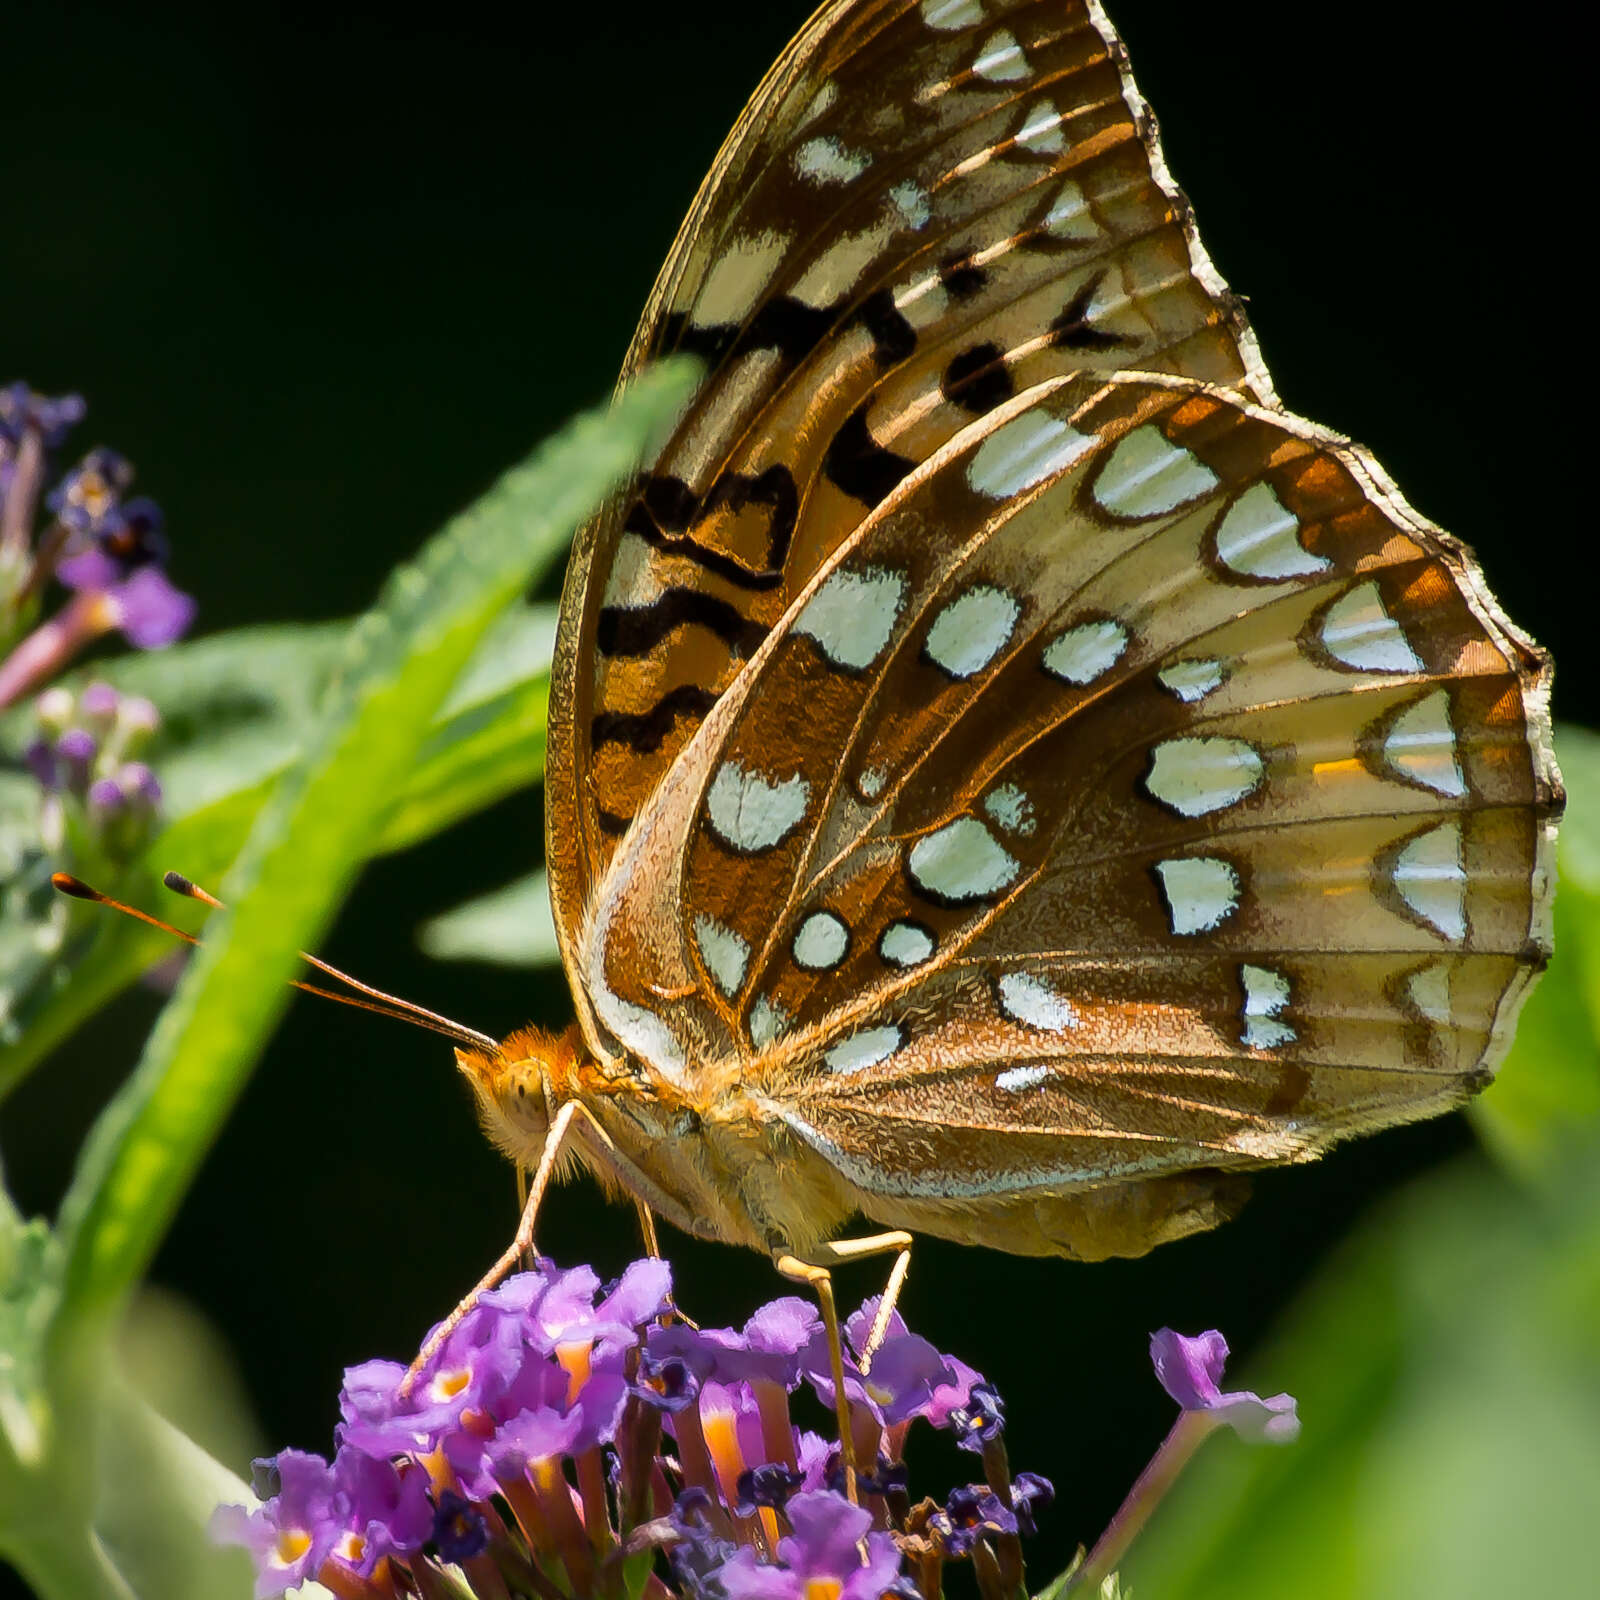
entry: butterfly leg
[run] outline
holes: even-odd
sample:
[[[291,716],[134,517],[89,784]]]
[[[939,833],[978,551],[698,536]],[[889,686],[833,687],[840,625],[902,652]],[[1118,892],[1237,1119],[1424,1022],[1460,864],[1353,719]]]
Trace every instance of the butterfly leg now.
[[[852,1504],[859,1503],[851,1437],[851,1422],[845,1388],[841,1338],[830,1270],[785,1253],[775,1256],[775,1269],[784,1277],[807,1285],[817,1297],[827,1341],[831,1376],[835,1392],[836,1422],[847,1497]]]
[[[525,1168],[518,1164],[515,1168],[518,1213],[519,1217],[525,1212],[528,1198],[528,1175]],[[530,1249],[524,1253],[522,1265],[525,1270],[531,1270],[535,1264],[535,1253]]]
[[[776,1270],[786,1278],[807,1284],[817,1296],[828,1345],[831,1378],[834,1384],[836,1418],[848,1498],[854,1503],[857,1496],[851,1422],[844,1384],[842,1343],[830,1268],[782,1252],[775,1257]],[[829,1241],[822,1247],[833,1262],[840,1264],[894,1251],[898,1254],[862,1355],[863,1371],[870,1362],[871,1354],[881,1342],[908,1271],[912,1236],[900,1230],[853,1240]]]
[[[868,1370],[871,1358],[882,1343],[909,1270],[913,1236],[901,1229],[852,1240],[831,1241],[824,1247],[835,1260],[842,1263],[894,1252],[896,1258],[880,1298],[880,1303],[868,1337],[860,1352],[862,1371]]]
[[[634,1202],[646,1254],[653,1259],[660,1259],[662,1255],[653,1212],[645,1201],[635,1198]],[[694,1331],[698,1331],[699,1325],[684,1314],[678,1306],[674,1295],[669,1292],[668,1311],[670,1318]]]
[[[576,1115],[584,1109],[578,1101],[569,1101],[558,1109],[550,1124],[513,1241],[465,1297],[427,1339],[402,1380],[399,1394],[407,1396],[421,1373],[474,1306],[479,1296],[494,1287],[517,1266],[520,1256],[534,1254],[534,1229],[538,1211],[554,1173],[561,1150]]]
[[[644,1201],[636,1199],[634,1203],[640,1226],[644,1247],[647,1255],[652,1258],[659,1259],[661,1254],[653,1213]]]

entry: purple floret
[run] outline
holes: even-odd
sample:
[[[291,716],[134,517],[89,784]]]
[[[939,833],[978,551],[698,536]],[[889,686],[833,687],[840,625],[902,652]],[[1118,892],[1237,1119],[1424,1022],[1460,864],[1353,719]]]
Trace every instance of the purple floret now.
[[[253,1513],[236,1506],[221,1506],[212,1518],[211,1532],[216,1541],[244,1545],[255,1559],[258,1574],[255,1589],[256,1600],[268,1600],[314,1576],[344,1533],[345,1498],[340,1494],[328,1463],[319,1456],[286,1449],[272,1461],[278,1492]]]
[[[958,1441],[962,1447],[981,1453],[983,1445],[1000,1437],[1004,1430],[1004,1405],[997,1390],[986,1382],[978,1382],[971,1387],[967,1403],[952,1410],[950,1414],[951,1425],[958,1432]]]
[[[417,1552],[434,1533],[435,1510],[429,1496],[430,1481],[426,1472],[414,1466],[403,1473],[391,1462],[348,1449],[339,1451],[333,1465],[333,1479],[344,1500],[345,1531],[335,1546],[334,1556],[364,1576],[370,1576],[379,1561],[389,1555],[407,1556]]]
[[[193,621],[197,608],[193,598],[173,585],[160,568],[152,565],[139,568],[124,580],[105,592],[107,602],[112,608],[114,624],[135,648],[148,650],[163,648],[173,643],[185,633]]]
[[[871,1301],[845,1325],[852,1347],[844,1359],[845,1393],[850,1405],[868,1410],[881,1426],[892,1427],[921,1416],[943,1421],[962,1382],[958,1367],[921,1336],[910,1333],[898,1315],[891,1317],[884,1340],[872,1356],[869,1371],[864,1375],[856,1357],[869,1335],[875,1303]],[[834,1404],[834,1388],[826,1336],[820,1328],[801,1358],[802,1373],[826,1406]]]
[[[121,496],[132,483],[134,475],[131,463],[117,452],[101,447],[89,451],[78,465],[68,471],[46,498],[46,505],[69,530],[78,535],[94,535],[117,513]]]
[[[479,1303],[521,1317],[527,1339],[535,1347],[549,1354],[564,1346],[591,1342],[616,1344],[629,1349],[637,1342],[637,1328],[663,1313],[670,1302],[670,1268],[660,1259],[649,1259],[633,1262],[614,1286],[602,1294],[599,1276],[587,1266],[564,1270],[551,1267],[537,1273],[520,1273],[481,1298]]]
[[[988,1485],[962,1485],[951,1492],[943,1509],[930,1518],[929,1527],[949,1556],[965,1555],[981,1540],[990,1536],[1010,1537],[1017,1534],[1019,1527],[1018,1516],[1005,1506]]]
[[[461,1563],[481,1554],[489,1542],[488,1526],[484,1515],[455,1492],[447,1489],[440,1494],[434,1526],[433,1535],[442,1559],[448,1562]]]
[[[38,431],[45,449],[53,450],[63,442],[68,431],[86,415],[86,405],[81,395],[75,393],[53,398],[31,390],[25,383],[15,382],[0,389],[0,438],[15,442],[26,428]]]
[[[1151,1336],[1150,1351],[1156,1375],[1168,1394],[1186,1411],[1210,1414],[1251,1442],[1291,1443],[1301,1431],[1294,1398],[1286,1393],[1264,1398],[1251,1391],[1221,1392],[1219,1386],[1229,1348],[1222,1333],[1213,1329],[1191,1338],[1166,1327]]]
[[[86,686],[78,698],[78,712],[85,717],[108,727],[115,718],[121,703],[121,698],[114,687],[101,681],[95,681]]]
[[[101,778],[92,783],[87,792],[86,801],[92,817],[101,822],[125,807],[126,797],[118,782],[109,778]]]
[[[838,1600],[875,1600],[902,1575],[901,1559],[892,1537],[872,1530],[872,1516],[831,1491],[824,1490],[794,1495],[786,1510],[793,1532],[778,1541],[778,1566],[763,1564],[752,1549],[744,1548],[734,1554],[717,1576],[727,1600],[805,1600],[823,1586],[837,1584]]]

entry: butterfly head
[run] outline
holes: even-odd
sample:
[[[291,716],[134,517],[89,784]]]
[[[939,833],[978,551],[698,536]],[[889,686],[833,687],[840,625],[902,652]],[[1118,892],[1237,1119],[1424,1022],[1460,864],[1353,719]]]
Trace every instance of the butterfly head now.
[[[576,1026],[560,1034],[528,1026],[511,1034],[494,1050],[457,1047],[456,1064],[471,1085],[485,1133],[510,1159],[523,1165],[535,1165],[543,1146],[546,1133],[557,1107],[571,1096],[574,1079],[584,1052]]]

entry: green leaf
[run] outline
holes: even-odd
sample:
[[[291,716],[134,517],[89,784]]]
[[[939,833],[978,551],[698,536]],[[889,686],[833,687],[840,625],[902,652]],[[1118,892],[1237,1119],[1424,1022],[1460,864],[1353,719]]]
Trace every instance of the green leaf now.
[[[403,849],[543,776],[550,665],[555,633],[555,607],[518,608],[500,620],[474,658],[421,749],[377,844],[377,854]],[[530,841],[540,838],[541,809],[528,806]]]
[[[0,1463],[13,1462],[27,1465],[37,1461],[43,1452],[48,1420],[42,1394],[43,1366],[40,1353],[43,1336],[58,1302],[62,1254],[43,1220],[22,1221],[5,1192],[0,1188]]]
[[[504,965],[537,967],[559,964],[560,953],[550,905],[548,877],[542,869],[489,894],[469,901],[425,923],[419,931],[419,940],[426,953],[441,959],[485,961]]]
[[[480,639],[542,567],[559,556],[575,527],[632,467],[646,438],[677,412],[688,392],[688,371],[675,365],[637,382],[611,413],[579,419],[430,542],[416,562],[395,572],[377,606],[351,630],[322,719],[307,743],[308,754],[273,792],[223,890],[234,909],[216,920],[128,1082],[95,1125],[62,1210],[60,1230],[67,1257],[60,1326],[114,1312],[143,1271],[208,1143],[238,1093],[266,1034],[285,1004],[296,948],[316,943],[347,883],[394,811],[397,795]]]
[[[218,1504],[256,1505],[250,1488],[124,1386],[112,1380],[103,1393],[108,1412],[97,1430],[101,1446],[94,1492],[94,1538],[132,1594],[148,1600],[244,1600],[254,1588],[253,1564],[242,1548],[215,1544],[207,1529]],[[331,1599],[320,1585],[311,1584],[298,1592]]]
[[[1523,1008],[1515,1041],[1492,1086],[1470,1107],[1473,1120],[1490,1153],[1527,1179],[1558,1169],[1571,1146],[1600,1137],[1600,734],[1566,724],[1557,731],[1556,748],[1570,796],[1557,848],[1559,884],[1555,908],[1555,955],[1548,970]]]
[[[1267,1349],[1227,1384],[1294,1392],[1305,1427],[1292,1447],[1250,1447],[1223,1433],[1206,1445],[1123,1562],[1123,1575],[1137,1592],[1170,1600],[1412,1600],[1418,1596],[1576,1595],[1593,1588],[1593,1509],[1600,1504],[1600,1390],[1593,1355],[1600,1342],[1600,1170],[1593,1147],[1539,1189],[1518,1185],[1479,1155],[1412,1187],[1376,1215],[1299,1302]]]
[[[1086,1547],[1080,1545],[1069,1567],[1037,1593],[1033,1600],[1065,1600],[1087,1556]],[[1120,1582],[1120,1575],[1113,1573],[1107,1581],[1115,1580]]]
[[[168,918],[193,931],[203,920],[198,908],[159,892],[159,873],[175,866],[201,883],[214,884],[235,859],[273,785],[298,757],[350,623],[325,627],[248,629],[150,656],[110,662],[100,675],[125,692],[159,696],[166,720],[151,759],[163,776],[168,825],[127,873],[107,887],[140,905],[160,904]],[[402,784],[395,807],[368,843],[369,855],[404,848],[541,777],[554,608],[516,607],[495,621],[442,708]],[[0,1098],[87,1017],[171,949],[165,936],[93,908],[78,905],[66,938],[47,939],[47,916],[67,918],[67,906],[48,891],[47,874],[56,864],[37,854],[35,787],[21,780],[0,784],[0,837],[10,816],[16,845],[0,936],[0,1026],[12,1026],[0,1072]],[[13,717],[4,736],[19,754],[28,726]]]
[[[271,1443],[260,1431],[236,1352],[217,1326],[188,1299],[148,1282],[140,1286],[116,1332],[114,1351],[117,1367],[128,1387],[209,1456],[237,1471],[267,1452]]]

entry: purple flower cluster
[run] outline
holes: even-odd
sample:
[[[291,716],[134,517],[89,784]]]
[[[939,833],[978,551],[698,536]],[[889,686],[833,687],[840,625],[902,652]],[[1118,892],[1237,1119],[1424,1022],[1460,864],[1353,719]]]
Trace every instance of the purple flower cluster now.
[[[139,757],[160,724],[155,705],[140,697],[122,695],[109,685],[96,682],[77,695],[59,686],[46,691],[35,704],[40,730],[26,751],[26,761],[44,792],[40,834],[49,853],[79,859],[101,857],[115,863],[134,854],[147,837],[161,799],[161,788],[150,768]]]
[[[1014,1595],[1023,1580],[1019,1541],[1051,1493],[1044,1480],[1005,1468],[999,1400],[977,1374],[888,1317],[878,1348],[866,1349],[878,1305],[871,1301],[849,1320],[845,1382],[856,1473],[847,1484],[836,1446],[793,1422],[790,1401],[804,1386],[833,1406],[827,1345],[815,1308],[793,1297],[766,1304],[740,1329],[698,1330],[671,1316],[668,1266],[636,1261],[609,1290],[587,1266],[563,1271],[545,1263],[482,1296],[413,1382],[398,1363],[374,1360],[346,1372],[333,1462],[292,1450],[261,1464],[260,1508],[223,1507],[213,1524],[218,1537],[248,1547],[258,1568],[257,1596],[273,1596],[314,1577],[344,1600],[467,1592],[500,1600],[512,1594],[752,1600],[934,1600],[945,1561],[970,1559],[984,1596]],[[950,1431],[983,1458],[985,1481],[912,1508],[904,1446],[917,1418]]]
[[[103,448],[94,449],[47,490],[53,457],[86,410],[80,396],[44,397],[17,383],[0,389],[0,709],[51,680],[91,642],[115,630],[137,649],[161,648],[182,636],[194,618],[194,600],[173,586],[165,572],[167,549],[159,507],[146,498],[125,498],[134,473],[126,458]],[[52,581],[70,591],[59,611],[41,622],[36,622]],[[48,514],[39,528],[41,504]]]
[[[650,1330],[639,1366],[639,1384],[658,1393],[686,1489],[671,1516],[671,1566],[681,1593],[704,1600],[797,1600],[822,1592],[856,1600],[888,1593],[932,1597],[941,1593],[941,1570],[946,1560],[971,1558],[983,1594],[1014,1595],[1023,1575],[1018,1532],[1031,1530],[1031,1508],[1049,1499],[1049,1484],[1024,1475],[1011,1484],[996,1426],[987,1449],[997,1465],[989,1484],[957,1487],[943,1506],[931,1501],[911,1506],[905,1448],[916,1419],[955,1432],[960,1443],[984,1451],[971,1420],[973,1404],[987,1389],[978,1373],[909,1331],[897,1313],[888,1317],[878,1347],[867,1350],[879,1303],[871,1299],[846,1322],[845,1388],[859,1507],[846,1500],[838,1451],[820,1436],[792,1425],[789,1397],[804,1382],[831,1413],[836,1400],[826,1340],[817,1312],[807,1300],[785,1297],[762,1308],[741,1331],[665,1326]],[[979,1493],[994,1501],[995,1517],[982,1529],[967,1526],[960,1508]]]

